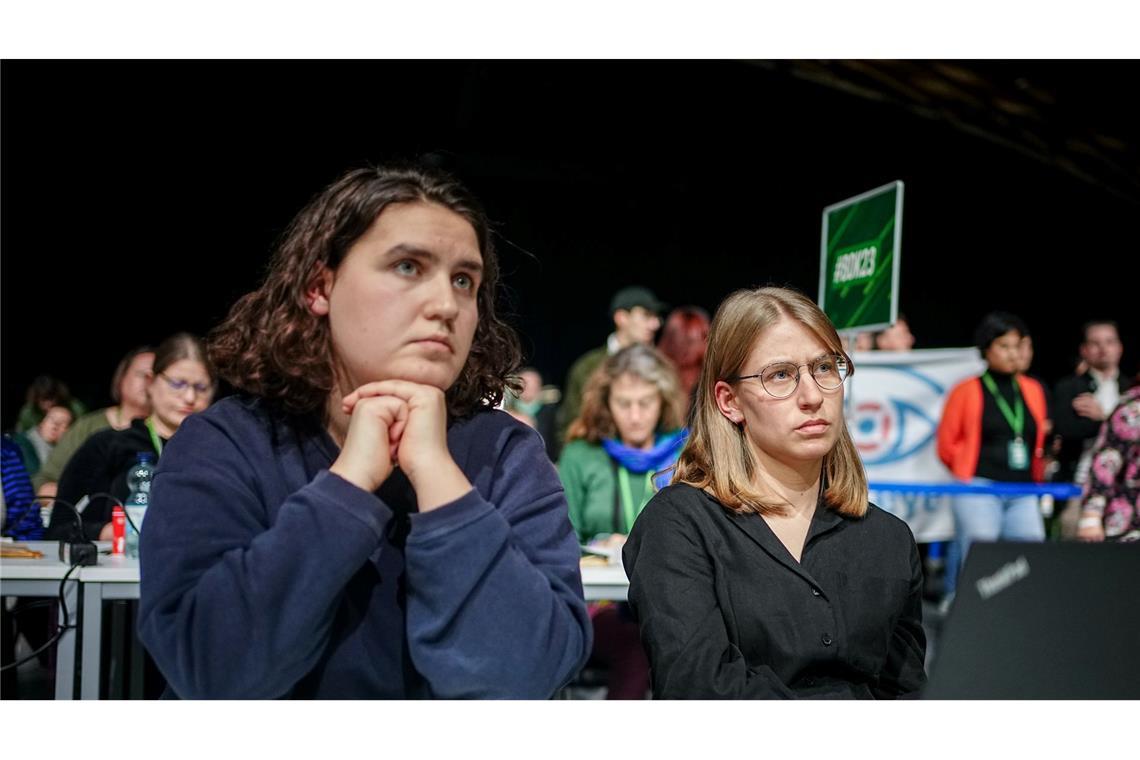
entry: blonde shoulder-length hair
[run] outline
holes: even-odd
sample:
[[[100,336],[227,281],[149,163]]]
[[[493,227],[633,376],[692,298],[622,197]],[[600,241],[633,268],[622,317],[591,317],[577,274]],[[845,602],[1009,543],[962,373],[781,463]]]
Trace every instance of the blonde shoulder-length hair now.
[[[772,503],[753,485],[756,463],[746,441],[744,430],[725,418],[717,405],[714,388],[717,382],[739,375],[757,340],[766,329],[783,319],[798,322],[819,338],[830,351],[847,359],[850,375],[855,370],[835,328],[818,306],[800,293],[787,288],[766,287],[735,292],[722,303],[713,321],[692,415],[690,436],[681,454],[672,482],[685,483],[705,491],[729,509],[742,513],[785,514],[786,505]],[[866,513],[868,501],[866,474],[845,421],[841,421],[839,439],[823,460],[824,498],[829,507],[842,515],[861,516]]]
[[[595,444],[606,438],[618,438],[618,432],[609,405],[610,389],[618,378],[627,374],[655,386],[660,393],[661,407],[656,431],[672,431],[683,426],[684,403],[677,374],[671,362],[659,351],[649,346],[634,344],[610,356],[590,375],[583,392],[582,408],[579,415],[571,424],[567,432],[567,441],[582,439]]]

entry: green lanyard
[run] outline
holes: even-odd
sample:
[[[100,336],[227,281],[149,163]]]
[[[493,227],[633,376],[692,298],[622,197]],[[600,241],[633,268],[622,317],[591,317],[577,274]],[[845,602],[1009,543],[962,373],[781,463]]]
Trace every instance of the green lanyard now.
[[[635,519],[653,495],[652,471],[646,471],[641,503],[637,506],[636,512],[634,507],[628,470],[624,467],[618,466],[618,476],[623,510],[626,523],[626,531],[631,530]]]
[[[162,440],[158,435],[153,424],[152,420],[149,416],[145,421],[145,424],[149,432],[152,444],[158,456],[161,456],[163,448],[163,444]]]
[[[987,371],[983,374],[982,379],[986,387],[994,398],[1001,413],[1013,431],[1015,438],[1021,439],[1024,430],[1025,420],[1025,409],[1019,389],[1019,384],[1016,377],[1013,378],[1013,388],[1015,399],[1014,407],[1012,411],[1007,402],[999,393],[995,382]]]

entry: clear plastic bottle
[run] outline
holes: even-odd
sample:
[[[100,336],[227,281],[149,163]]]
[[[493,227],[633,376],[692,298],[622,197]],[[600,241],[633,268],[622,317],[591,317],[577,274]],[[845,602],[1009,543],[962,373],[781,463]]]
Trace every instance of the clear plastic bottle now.
[[[126,535],[126,555],[136,559],[139,555],[139,536],[149,499],[151,483],[153,477],[155,456],[153,452],[139,452],[135,462],[127,472],[127,482],[130,492],[124,506],[127,518]]]

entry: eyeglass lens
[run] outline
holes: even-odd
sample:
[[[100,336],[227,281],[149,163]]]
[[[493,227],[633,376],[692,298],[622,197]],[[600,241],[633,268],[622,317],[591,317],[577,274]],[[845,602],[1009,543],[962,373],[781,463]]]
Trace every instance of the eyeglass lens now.
[[[790,395],[797,387],[799,380],[799,368],[791,363],[778,363],[765,368],[761,374],[761,380],[764,387],[772,396],[785,397]],[[827,357],[816,360],[809,366],[812,376],[819,387],[828,390],[836,389],[842,385],[847,373],[847,364],[841,357]]]

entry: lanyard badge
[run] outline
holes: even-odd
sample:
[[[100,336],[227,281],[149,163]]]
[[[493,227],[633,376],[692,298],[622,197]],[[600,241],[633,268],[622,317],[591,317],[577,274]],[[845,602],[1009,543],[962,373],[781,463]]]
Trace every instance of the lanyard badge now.
[[[1000,394],[992,377],[986,372],[982,377],[984,385],[994,398],[1000,412],[1009,425],[1014,435],[1014,440],[1010,441],[1007,447],[1007,463],[1010,470],[1015,471],[1023,471],[1029,469],[1029,453],[1028,448],[1023,438],[1025,423],[1025,406],[1020,393],[1019,384],[1016,378],[1013,379],[1014,405],[1012,409],[1006,401]]]
[[[1008,465],[1010,470],[1015,471],[1023,471],[1028,469],[1029,465],[1029,455],[1028,448],[1025,443],[1020,437],[1008,443]]]

